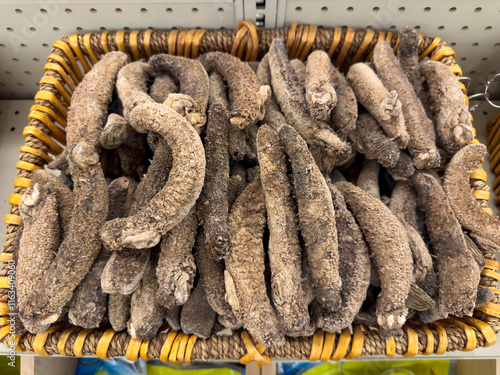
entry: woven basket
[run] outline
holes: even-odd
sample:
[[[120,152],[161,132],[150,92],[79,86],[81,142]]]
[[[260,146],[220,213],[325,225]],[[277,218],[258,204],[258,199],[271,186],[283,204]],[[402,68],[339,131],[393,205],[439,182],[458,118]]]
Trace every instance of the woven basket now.
[[[124,356],[130,360],[159,358],[164,361],[189,361],[195,359],[231,359],[246,363],[255,361],[260,365],[270,362],[270,358],[280,359],[291,358],[317,360],[355,359],[359,356],[386,355],[391,357],[397,354],[409,357],[419,354],[442,354],[447,351],[470,350],[495,343],[500,329],[500,290],[496,288],[500,275],[494,253],[485,253],[486,267],[482,272],[481,285],[492,288],[496,295],[487,305],[476,309],[474,317],[451,318],[426,325],[411,321],[404,326],[404,335],[383,339],[377,330],[355,324],[351,331],[345,328],[339,335],[317,331],[312,337],[286,338],[285,346],[278,348],[266,348],[252,340],[246,331],[230,336],[213,336],[206,340],[176,332],[159,333],[151,340],[132,339],[126,332],[116,332],[106,327],[90,330],[72,326],[68,323],[57,323],[44,333],[16,335],[12,334],[8,320],[9,306],[9,263],[4,263],[0,273],[0,314],[0,340],[9,347],[16,346],[18,351],[34,352],[42,356],[57,354],[65,356],[81,356],[96,355],[101,358]],[[13,245],[20,221],[17,207],[26,188],[31,186],[30,173],[46,164],[63,151],[67,110],[73,91],[82,78],[105,52],[120,50],[128,54],[133,61],[158,53],[168,53],[194,58],[205,52],[220,51],[230,53],[248,61],[260,59],[269,48],[273,39],[279,37],[285,40],[290,57],[304,60],[311,51],[320,49],[328,52],[337,67],[345,71],[354,62],[370,60],[375,44],[387,39],[396,51],[399,41],[397,34],[372,30],[356,31],[350,28],[327,29],[294,24],[290,28],[271,30],[258,30],[251,22],[243,21],[235,31],[178,30],[164,31],[126,31],[78,34],[63,38],[54,44],[29,116],[29,124],[24,128],[25,143],[21,148],[14,194],[10,195],[11,212],[4,217],[7,225],[6,242],[0,260],[6,262],[13,259]],[[420,60],[426,57],[443,62],[459,77],[462,73],[460,67],[455,63],[455,52],[438,37],[432,38],[420,35],[419,44]],[[475,196],[486,211],[493,214],[487,203],[489,196],[485,170],[476,168],[471,175],[471,186]]]
[[[491,170],[497,177],[493,183],[492,187],[496,196],[495,204],[500,210],[500,112],[490,120],[487,125],[487,129],[489,133],[487,140],[487,145],[490,156],[490,166]]]

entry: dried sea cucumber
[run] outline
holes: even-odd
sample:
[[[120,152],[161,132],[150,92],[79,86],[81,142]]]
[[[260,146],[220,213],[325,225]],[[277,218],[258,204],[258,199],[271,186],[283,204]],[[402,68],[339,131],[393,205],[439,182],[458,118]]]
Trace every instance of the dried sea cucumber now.
[[[202,284],[198,283],[193,290],[186,303],[182,307],[180,314],[180,323],[182,330],[185,334],[193,334],[203,339],[207,339],[209,338],[216,320],[216,314],[207,301],[207,298]]]
[[[316,50],[309,55],[307,59],[305,81],[306,99],[311,115],[315,120],[326,121],[329,119],[331,111],[335,106],[337,102],[337,95],[334,87],[332,70],[333,66],[327,53],[321,50]]]

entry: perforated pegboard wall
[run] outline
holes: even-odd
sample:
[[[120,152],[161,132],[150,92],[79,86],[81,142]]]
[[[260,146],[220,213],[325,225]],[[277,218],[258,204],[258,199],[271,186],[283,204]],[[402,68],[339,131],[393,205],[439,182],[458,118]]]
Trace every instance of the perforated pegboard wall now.
[[[46,58],[54,41],[66,35],[107,30],[156,28],[165,29],[182,26],[187,28],[200,27],[212,29],[225,28],[235,28],[241,19],[249,19],[261,27],[273,28],[287,26],[296,21],[307,24],[314,24],[326,27],[345,26],[396,31],[405,25],[417,28],[424,34],[430,36],[438,35],[456,50],[458,61],[465,75],[473,78],[470,92],[475,93],[493,75],[500,70],[500,27],[497,21],[500,16],[500,2],[493,0],[439,0],[345,0],[341,1],[313,0],[220,0],[174,1],[156,0],[144,2],[127,0],[109,0],[100,2],[88,0],[40,0],[36,1],[20,0],[0,0],[0,98],[32,98],[36,92]],[[492,97],[500,98],[500,86],[491,88]]]

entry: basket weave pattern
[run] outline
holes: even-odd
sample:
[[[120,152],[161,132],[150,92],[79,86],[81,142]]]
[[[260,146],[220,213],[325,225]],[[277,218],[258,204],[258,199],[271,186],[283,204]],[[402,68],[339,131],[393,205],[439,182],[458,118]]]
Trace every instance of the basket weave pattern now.
[[[18,208],[22,195],[31,184],[30,175],[33,170],[41,168],[62,152],[65,141],[66,116],[72,92],[84,75],[103,54],[117,50],[127,53],[134,61],[158,53],[168,53],[194,58],[203,53],[211,51],[221,51],[233,54],[246,61],[257,60],[267,52],[273,39],[278,37],[285,40],[290,58],[305,59],[310,52],[318,49],[327,51],[337,67],[344,71],[354,62],[370,60],[375,44],[386,39],[396,50],[399,43],[398,34],[370,30],[356,31],[350,28],[327,29],[294,24],[289,29],[259,30],[248,21],[243,21],[235,31],[180,30],[160,31],[123,31],[72,35],[56,42],[51,51],[34,105],[31,109],[28,126],[24,129],[25,143],[21,148],[14,194],[10,196],[11,212],[4,217],[7,224],[6,240],[0,261],[6,262],[14,258],[14,243],[19,233],[20,218]],[[312,360],[353,359],[359,356],[388,355],[442,354],[446,351],[469,350],[494,344],[500,331],[500,290],[496,289],[500,275],[494,253],[484,253],[487,263],[481,278],[481,285],[491,288],[496,294],[491,302],[475,311],[474,318],[452,318],[426,325],[410,321],[405,326],[403,336],[385,339],[376,330],[354,325],[352,334],[347,328],[339,334],[325,333],[319,329],[313,337],[286,338],[285,346],[278,348],[265,348],[259,344],[254,344],[246,331],[230,336],[213,336],[206,340],[175,332],[160,333],[148,341],[133,339],[125,332],[115,332],[108,327],[92,330],[84,330],[66,323],[57,323],[44,333],[11,336],[8,320],[9,296],[8,264],[4,263],[0,272],[0,338],[8,347],[14,341],[18,351],[34,352],[45,357],[54,354],[70,356],[96,355],[102,358],[124,356],[131,360],[159,358],[164,361],[189,361],[193,359],[238,359],[243,363],[254,361],[263,365],[272,359],[307,358]],[[419,35],[419,56],[443,62],[458,76],[462,75],[460,67],[455,63],[455,52],[438,37],[432,38]],[[471,175],[471,189],[485,211],[492,213],[488,205],[489,191],[484,170],[476,168]],[[465,95],[465,86],[461,85]]]

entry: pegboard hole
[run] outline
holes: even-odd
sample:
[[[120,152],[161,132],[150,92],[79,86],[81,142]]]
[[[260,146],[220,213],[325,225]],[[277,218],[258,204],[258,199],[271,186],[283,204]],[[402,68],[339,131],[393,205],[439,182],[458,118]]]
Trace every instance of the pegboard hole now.
[[[4,72],[8,75],[12,75],[12,72],[8,71]]]
[[[403,12],[407,9],[405,7],[401,7],[399,8],[398,9],[399,12]]]
[[[130,27],[124,27],[125,32],[126,31],[129,31],[130,29]]]
[[[66,7],[65,12],[69,14],[70,13],[72,13],[72,9],[68,8],[67,9]]]
[[[440,26],[436,29],[440,30],[444,30],[445,28],[445,26]]]
[[[39,59],[35,57],[34,59],[33,57],[33,61],[37,62],[41,61]]]
[[[9,27],[7,27],[6,30],[10,32],[13,32],[14,31],[13,28]]]
[[[48,48],[50,46],[46,43],[44,43],[41,45],[45,48]]]
[[[471,45],[475,47],[479,45],[479,43],[477,42],[476,42]]]
[[[21,112],[18,110],[13,113],[16,115],[17,115]]]
[[[454,47],[452,46],[456,46],[456,43],[455,42],[451,42],[450,45],[450,46]]]
[[[83,31],[83,28],[81,27],[76,27],[76,30],[79,32]]]
[[[28,75],[29,75],[33,74],[29,71],[25,71],[24,73]]]
[[[459,60],[464,61],[468,60],[467,59],[466,57],[463,57]]]
[[[226,28],[224,27],[220,27],[219,30],[226,30]]]
[[[166,12],[168,13],[172,13],[173,11],[173,9],[171,8],[166,8]]]
[[[492,26],[489,26],[485,27],[485,30],[488,31],[492,29]]]
[[[42,8],[41,7],[40,12],[45,14],[46,12],[47,14],[47,10]]]
[[[500,46],[500,43],[495,43],[494,46],[496,47]]]
[[[481,112],[484,114],[482,115],[486,115],[484,116],[488,115],[488,112],[486,111]]]
[[[456,11],[458,9],[455,7],[453,7],[449,9],[449,12],[453,12],[452,13]]]
[[[379,7],[375,7],[371,10],[374,12],[376,12],[380,11],[380,8]]]
[[[12,132],[16,131],[15,130],[15,127],[11,127],[10,130]]]
[[[116,8],[115,11],[117,13],[122,13],[122,9],[120,8]]]
[[[328,11],[328,7],[323,7],[322,6],[321,11],[326,12]]]
[[[24,12],[20,9],[15,9],[15,12],[19,14],[22,14]]]
[[[16,62],[17,62],[21,61],[17,58],[13,58],[12,60]]]
[[[389,27],[391,28],[389,29],[393,30],[397,29],[397,26],[395,25],[393,25]]]
[[[353,7],[349,7],[345,10],[348,12],[353,12],[354,10],[354,8]]]
[[[102,27],[104,26],[100,27],[100,31],[106,31],[106,27]]]
[[[17,85],[23,87],[21,86],[25,86],[21,83],[17,83]]]
[[[148,12],[147,8],[142,8],[140,9],[141,13],[147,13]]]
[[[27,44],[23,43],[22,43],[19,45],[23,48],[26,48],[27,46]]]
[[[35,32],[38,30],[34,27],[30,27],[29,29],[31,32]]]
[[[219,8],[218,7],[217,12],[222,13],[224,12],[224,8]]]
[[[193,8],[191,9],[192,13],[197,13],[199,11],[198,8]]]
[[[486,61],[489,59],[486,57],[484,57],[480,60],[482,61]]]
[[[0,45],[1,48],[5,48],[7,46],[4,44],[0,44]]]
[[[469,27],[468,26],[464,26],[460,29],[465,31],[468,30]]]
[[[420,30],[421,26],[418,25],[413,28],[416,30]]]
[[[474,9],[474,12],[478,13],[482,11],[482,8],[480,7],[478,7]]]
[[[57,27],[53,27],[53,31],[56,31],[57,32],[61,30]]]
[[[97,10],[94,8],[90,8],[90,12],[93,13],[97,13]]]
[[[424,12],[430,12],[431,11],[431,7],[426,7],[425,9],[424,7]]]
[[[0,83],[0,87],[1,86],[3,87],[7,85],[4,83]],[[0,113],[1,115],[1,110]]]
[[[473,70],[472,72],[471,70],[469,74],[471,75],[476,73],[477,72]]]
[[[302,7],[296,7],[295,10],[297,12],[301,12],[302,11]]]

